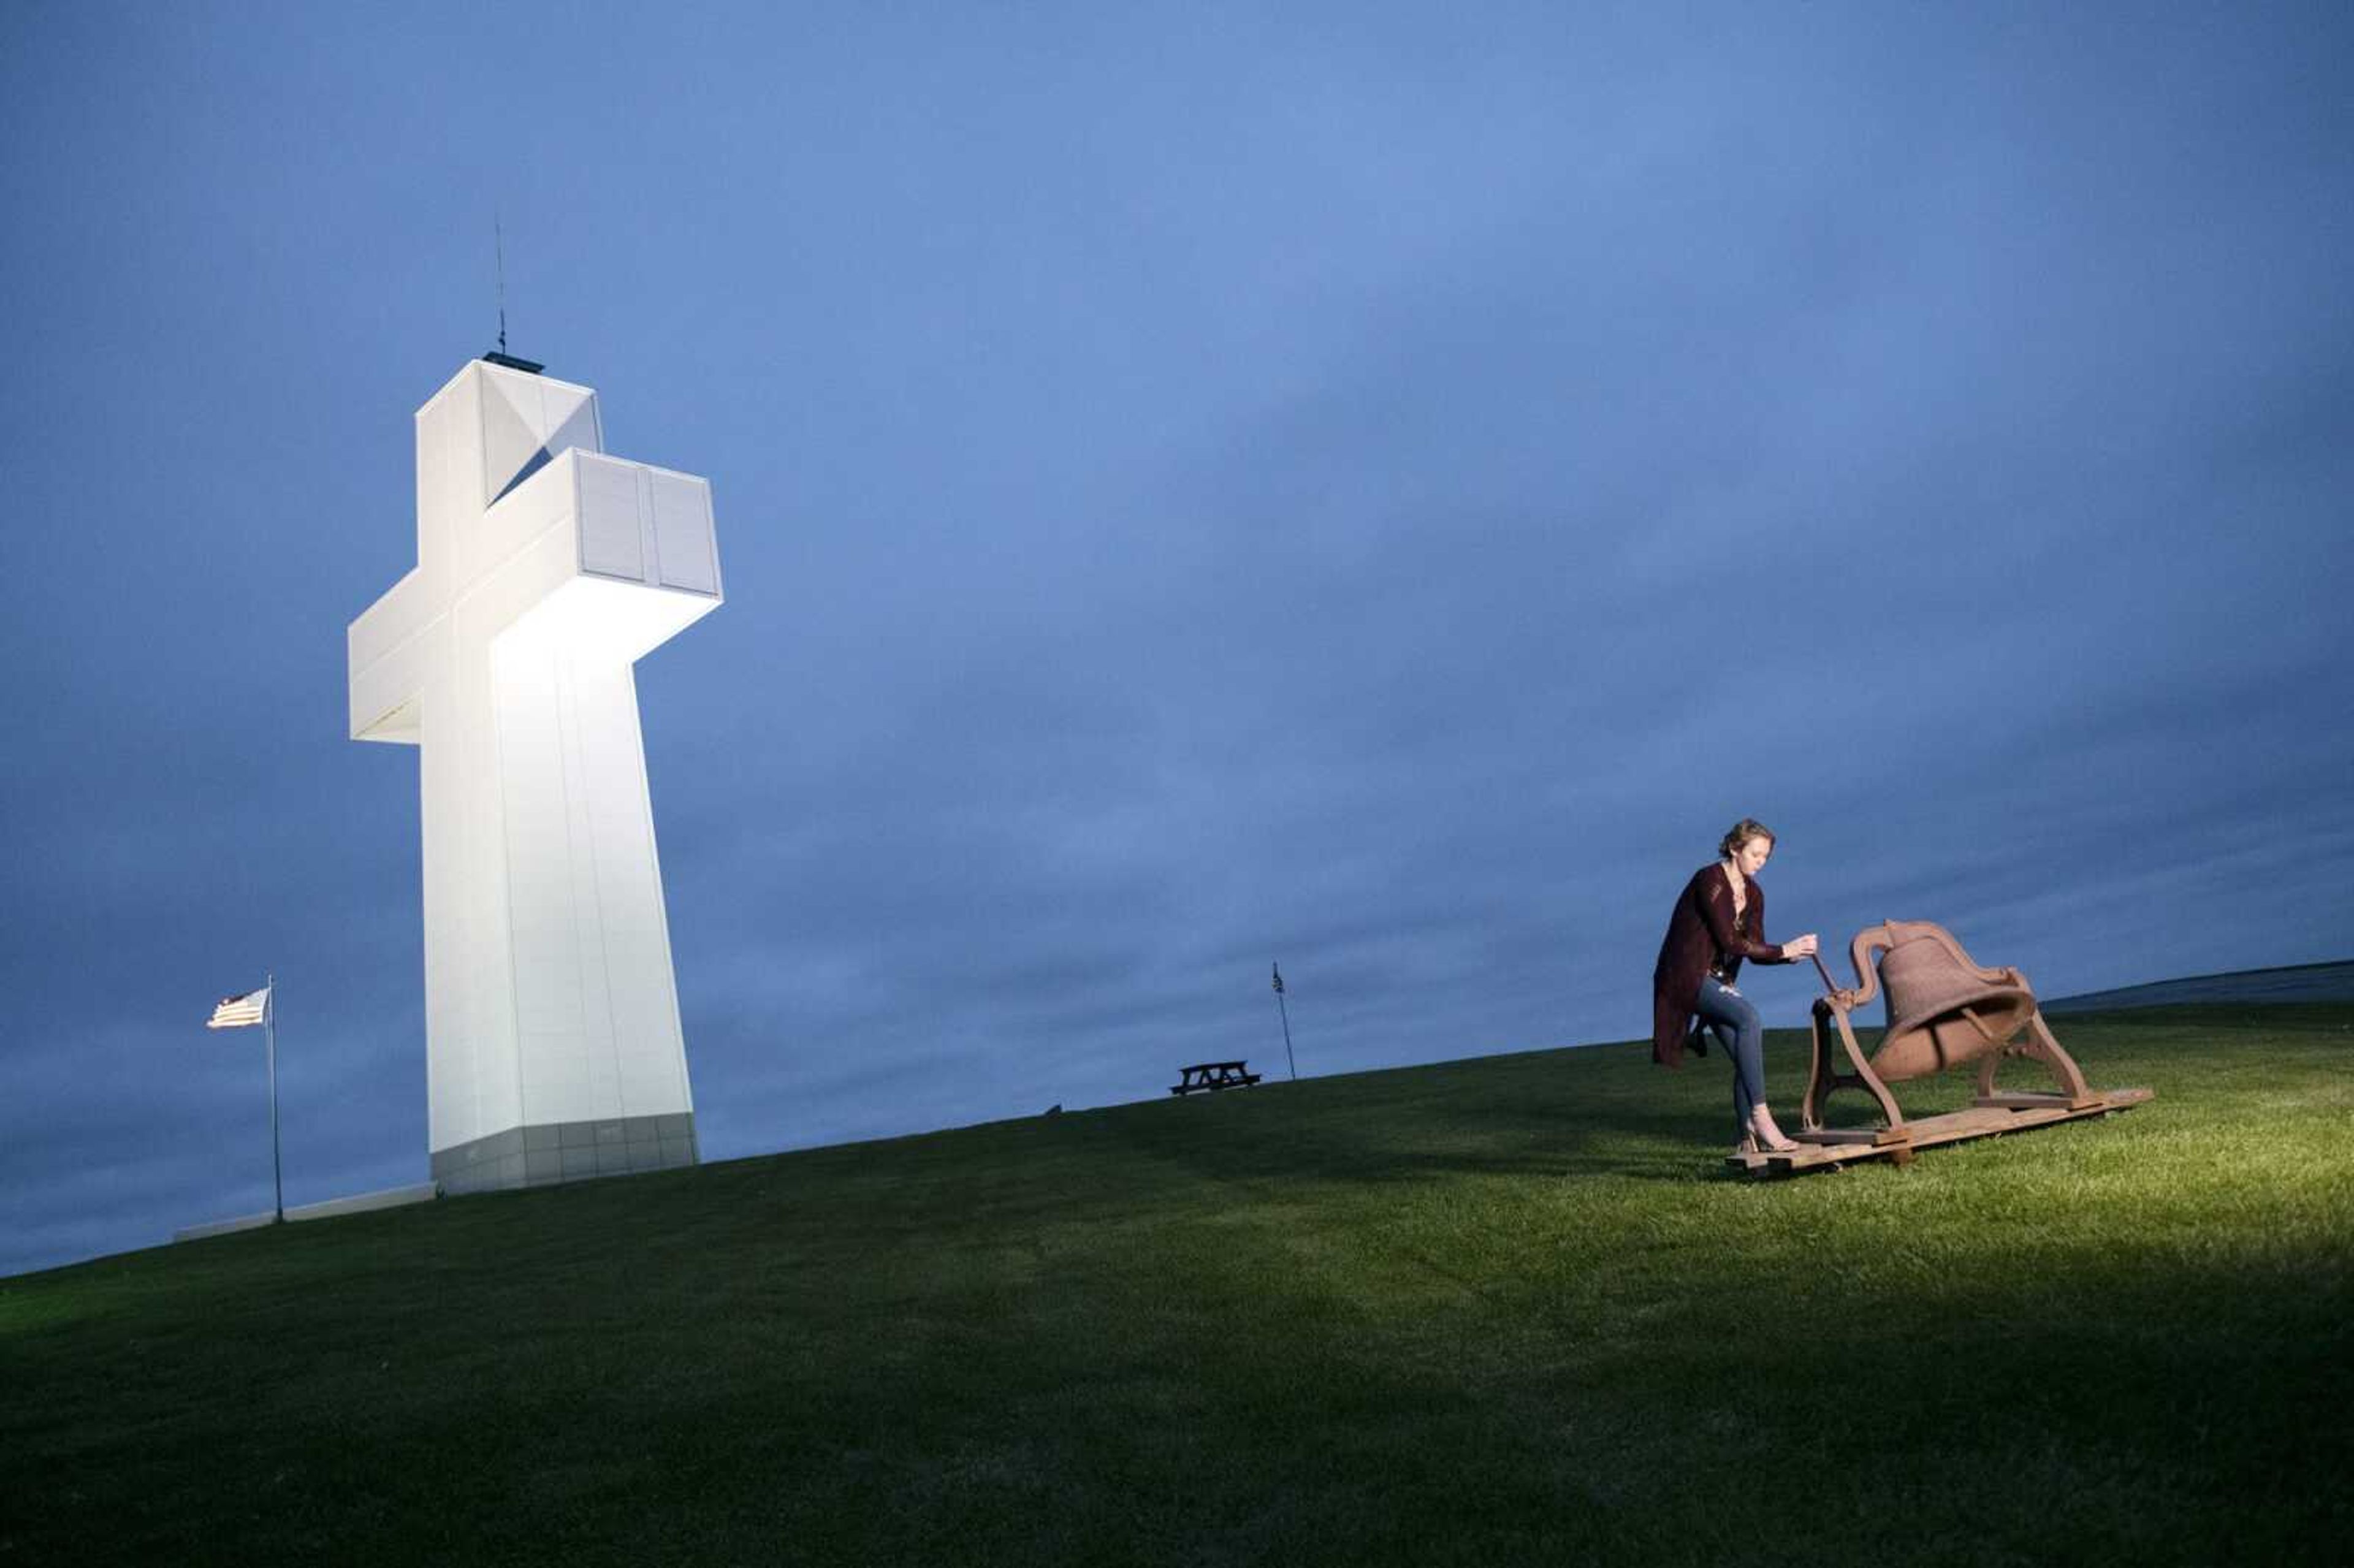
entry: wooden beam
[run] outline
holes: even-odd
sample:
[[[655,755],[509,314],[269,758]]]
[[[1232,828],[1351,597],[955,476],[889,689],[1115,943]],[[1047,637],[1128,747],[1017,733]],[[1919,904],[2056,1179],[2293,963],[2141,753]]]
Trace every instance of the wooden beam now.
[[[1905,1165],[1920,1149],[2110,1114],[2151,1099],[2154,1091],[2141,1087],[2099,1092],[2088,1105],[2073,1105],[2062,1097],[1996,1097],[2000,1099],[2034,1098],[2035,1104],[2023,1107],[1983,1104],[1955,1112],[1908,1120],[1901,1126],[1903,1136],[1889,1139],[1898,1128],[1820,1129],[1797,1135],[1801,1147],[1786,1152],[1726,1155],[1726,1167],[1755,1178],[1773,1178],[1882,1158]]]

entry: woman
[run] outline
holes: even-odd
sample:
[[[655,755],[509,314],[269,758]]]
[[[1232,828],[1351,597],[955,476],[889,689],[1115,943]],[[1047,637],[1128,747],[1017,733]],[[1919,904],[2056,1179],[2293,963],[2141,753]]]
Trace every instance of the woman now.
[[[1720,860],[1694,874],[1676,905],[1654,971],[1654,1062],[1680,1068],[1686,1032],[1694,1016],[1728,1048],[1735,1068],[1734,1100],[1739,1139],[1734,1152],[1784,1151],[1798,1147],[1777,1128],[1766,1102],[1760,1014],[1734,985],[1744,959],[1773,965],[1807,958],[1818,951],[1817,935],[1808,934],[1776,947],[1764,940],[1764,894],[1755,876],[1771,855],[1775,837],[1763,824],[1744,817],[1720,842]],[[1704,1054],[1705,1040],[1695,1037],[1695,1048]]]

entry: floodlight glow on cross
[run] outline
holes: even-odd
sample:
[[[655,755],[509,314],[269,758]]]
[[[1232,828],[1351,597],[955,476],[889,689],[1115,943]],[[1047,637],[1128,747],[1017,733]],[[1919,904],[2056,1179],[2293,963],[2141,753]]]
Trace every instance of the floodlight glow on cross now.
[[[695,1162],[695,1129],[631,664],[722,601],[707,481],[604,455],[595,392],[504,364],[473,361],[417,411],[418,566],[348,628],[351,737],[419,746],[431,1173],[447,1192],[508,1187]]]

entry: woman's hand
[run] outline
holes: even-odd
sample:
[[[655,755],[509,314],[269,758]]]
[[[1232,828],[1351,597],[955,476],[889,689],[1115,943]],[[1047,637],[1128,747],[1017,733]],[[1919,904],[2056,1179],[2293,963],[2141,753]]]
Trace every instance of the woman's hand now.
[[[1781,945],[1782,955],[1787,959],[1797,959],[1814,956],[1819,951],[1818,934],[1808,933]]]

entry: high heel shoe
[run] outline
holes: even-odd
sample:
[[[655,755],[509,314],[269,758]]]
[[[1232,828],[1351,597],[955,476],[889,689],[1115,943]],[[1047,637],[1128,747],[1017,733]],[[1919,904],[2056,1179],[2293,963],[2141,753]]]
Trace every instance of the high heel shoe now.
[[[1751,1146],[1747,1151],[1761,1153],[1785,1153],[1797,1151],[1802,1145],[1780,1133],[1779,1128],[1769,1123],[1762,1128],[1753,1125],[1743,1140],[1744,1144]]]

